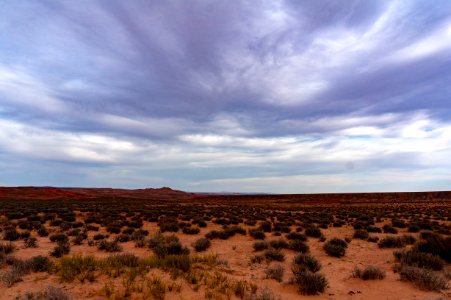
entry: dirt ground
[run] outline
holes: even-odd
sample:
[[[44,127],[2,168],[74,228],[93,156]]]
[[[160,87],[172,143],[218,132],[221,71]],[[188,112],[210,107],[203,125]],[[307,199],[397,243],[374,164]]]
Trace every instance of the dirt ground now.
[[[315,238],[308,238],[307,243],[313,256],[321,262],[322,268],[320,272],[328,279],[328,286],[324,293],[316,296],[308,296],[300,295],[294,285],[290,283],[291,271],[291,265],[295,252],[287,249],[281,250],[286,256],[284,263],[273,262],[269,265],[279,264],[283,265],[285,272],[282,282],[271,279],[266,279],[264,270],[268,267],[268,263],[250,264],[250,257],[256,254],[253,250],[253,245],[256,240],[248,235],[244,236],[238,234],[226,240],[213,239],[211,247],[204,253],[216,254],[224,264],[219,270],[236,279],[242,279],[255,284],[261,288],[266,287],[273,291],[274,295],[280,299],[397,299],[426,299],[430,300],[451,299],[451,293],[450,289],[441,292],[426,292],[415,287],[409,282],[401,281],[398,276],[392,269],[394,262],[393,249],[380,249],[377,244],[362,240],[354,239],[349,244],[345,256],[339,258],[328,256],[322,248],[324,243]],[[23,277],[23,281],[16,283],[12,287],[0,286],[0,299],[14,299],[17,295],[41,290],[50,284],[61,287],[68,291],[74,299],[107,299],[102,294],[101,290],[108,278],[98,277],[94,283],[60,283],[56,275],[50,275],[46,273],[34,273]],[[38,255],[48,256],[55,243],[50,242],[49,237],[37,237],[38,241],[38,248],[26,248],[17,241],[14,257],[25,259]],[[376,266],[385,271],[386,277],[382,280],[371,280],[365,281],[351,276],[353,270],[356,266],[363,267],[370,265]],[[205,299],[203,290],[194,291],[190,285],[180,281],[182,291],[166,293],[165,299]],[[188,246],[193,254],[195,252],[192,246],[193,242],[212,230],[221,229],[220,225],[209,223],[206,228],[201,228],[200,234],[192,235],[176,233],[183,245]],[[88,246],[85,240],[83,245],[72,245],[70,254],[92,255],[99,258],[107,257],[112,254],[103,251],[99,251],[96,246]],[[354,229],[347,224],[342,227],[322,229],[323,235],[328,239],[334,237],[343,238],[352,236]],[[132,253],[142,258],[152,255],[150,248],[136,248],[133,242],[121,243],[123,247],[122,253]],[[145,222],[143,228],[149,231],[150,236],[156,234],[159,229],[156,223],[149,223]],[[89,238],[98,233],[106,233],[102,227],[99,232],[89,232]],[[170,276],[157,269],[150,272],[155,272],[164,277]],[[113,286],[122,284],[118,279],[110,282]],[[279,237],[268,235],[266,240],[279,239]],[[381,233],[372,233],[371,235],[382,237],[387,234]],[[402,228],[399,233],[407,233]]]

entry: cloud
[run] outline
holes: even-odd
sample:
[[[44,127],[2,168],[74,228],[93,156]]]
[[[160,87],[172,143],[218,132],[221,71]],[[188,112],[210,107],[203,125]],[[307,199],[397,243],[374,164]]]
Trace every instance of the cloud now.
[[[425,4],[420,1],[371,2],[354,0],[343,3],[326,1],[294,2],[243,1],[223,2],[196,1],[150,2],[93,1],[84,0],[76,2],[7,2],[0,13],[0,156],[15,166],[0,179],[0,184],[87,185],[142,187],[157,184],[174,186],[183,189],[217,190],[316,191],[382,189],[397,173],[426,174],[427,178],[410,176],[399,188],[414,189],[415,182],[421,187],[446,188],[446,176],[434,176],[434,171],[442,175],[450,143],[449,101],[451,73],[450,44],[451,5],[448,0]],[[31,175],[27,167],[46,171],[50,176]],[[354,165],[352,175],[346,166]],[[397,189],[393,183],[386,189]]]

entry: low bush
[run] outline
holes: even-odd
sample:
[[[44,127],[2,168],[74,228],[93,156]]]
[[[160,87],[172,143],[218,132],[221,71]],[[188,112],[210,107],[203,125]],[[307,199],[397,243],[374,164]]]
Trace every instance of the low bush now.
[[[288,242],[285,240],[281,238],[276,240],[271,240],[269,244],[270,244],[271,247],[275,249],[284,249],[288,248]]]
[[[354,231],[353,238],[361,239],[364,240],[368,238],[369,236],[369,235],[368,231],[361,229],[359,229]]]
[[[50,241],[55,242],[67,242],[68,240],[68,236],[66,234],[62,233],[57,233],[59,234],[54,234],[49,237]]]
[[[67,241],[65,242],[59,242],[57,245],[50,254],[52,256],[57,257],[61,257],[61,256],[69,253],[70,251],[70,245]]]
[[[445,263],[439,256],[430,253],[422,252],[416,250],[404,251],[395,251],[394,254],[395,258],[402,264],[416,267],[429,269],[437,271],[443,270]]]
[[[209,239],[204,237],[199,239],[194,242],[193,247],[196,251],[197,252],[201,252],[207,250],[211,245],[211,243]]]
[[[255,242],[253,245],[254,251],[260,251],[265,250],[269,248],[269,243],[264,241],[260,241],[262,242]]]
[[[100,250],[103,250],[107,252],[118,252],[122,251],[122,247],[118,242],[117,240],[112,241],[108,241],[103,239],[104,240],[99,240],[101,241],[97,244],[97,248]]]
[[[191,227],[185,226],[187,227],[183,227],[182,232],[185,234],[194,235],[199,233],[200,231],[201,230],[197,227]]]
[[[269,262],[274,261],[278,261],[280,262],[285,260],[285,255],[281,252],[278,250],[273,249],[269,249],[264,252],[264,255],[267,261]]]
[[[385,272],[378,268],[374,266],[368,266],[363,269],[363,270],[357,267],[354,269],[352,274],[354,278],[360,278],[364,280],[380,280],[385,278]]]
[[[418,251],[440,256],[444,260],[449,263],[451,262],[451,237],[449,236],[445,238],[440,235],[436,233],[429,232],[426,234],[422,233],[421,236],[422,239],[415,244],[413,248]]]
[[[297,286],[300,293],[307,295],[313,295],[324,292],[328,284],[328,283],[324,275],[317,273],[313,273],[306,270],[302,270],[298,272],[294,272],[294,281]]]
[[[39,255],[39,256],[32,257],[29,261],[31,265],[31,270],[34,272],[48,272],[53,268],[53,264],[49,258],[44,256]]]
[[[321,230],[317,227],[308,227],[305,231],[305,235],[310,237],[314,237],[318,238],[322,236]]]
[[[9,254],[13,252],[15,248],[14,244],[10,242],[8,243],[0,243],[0,253]]]
[[[285,236],[289,240],[297,240],[304,241],[304,243],[307,239],[306,235],[296,232],[291,232]]]
[[[302,272],[300,271],[306,270],[311,271],[309,272],[315,273],[321,269],[321,265],[319,261],[311,255],[309,254],[299,254],[294,257],[293,262],[293,273]]]
[[[27,292],[24,296],[20,295],[15,298],[18,300],[67,300],[71,299],[70,295],[63,289],[58,287],[50,286],[49,286],[42,291],[38,292]]]
[[[279,264],[274,266],[266,268],[265,270],[266,278],[269,279],[274,279],[280,282],[282,281],[284,273],[284,269],[282,265]]]
[[[448,287],[447,279],[440,274],[427,269],[420,268],[409,266],[402,266],[400,272],[400,276],[402,280],[410,281],[421,289],[429,291],[439,291],[443,289],[447,289]]]
[[[62,282],[71,282],[77,279],[81,282],[87,280],[92,283],[95,279],[95,272],[99,263],[96,260],[93,256],[88,256],[74,255],[70,257],[63,257],[59,262],[59,270],[58,274]]]
[[[415,243],[416,239],[413,236],[409,235],[404,235],[399,237],[397,236],[389,236],[382,239],[377,245],[381,248],[398,248],[403,247],[406,245]]]
[[[294,251],[302,253],[306,253],[309,251],[309,247],[307,244],[300,240],[294,239],[296,240],[292,240],[289,242],[289,246],[288,248]]]
[[[323,248],[328,255],[336,257],[340,257],[344,256],[346,251],[347,245],[346,241],[343,240],[338,238],[333,238],[329,240],[324,244]]]
[[[189,249],[181,244],[178,238],[174,235],[166,236],[159,234],[157,234],[149,240],[149,246],[158,257],[164,257],[167,255],[189,255]]]
[[[265,238],[265,234],[262,230],[256,229],[250,229],[249,231],[249,235],[255,239],[259,239],[264,240]]]

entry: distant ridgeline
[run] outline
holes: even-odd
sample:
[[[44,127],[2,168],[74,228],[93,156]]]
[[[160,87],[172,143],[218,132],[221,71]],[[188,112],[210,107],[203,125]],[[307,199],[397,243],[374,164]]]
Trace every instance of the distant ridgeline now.
[[[348,205],[370,203],[408,203],[447,202],[451,201],[451,191],[417,192],[373,193],[342,193],[308,194],[210,194],[203,193],[201,194],[190,193],[172,189],[167,187],[158,188],[136,189],[88,188],[66,188],[44,187],[0,187],[0,200],[12,200],[16,199],[25,200],[54,200],[69,199],[73,200],[106,199],[131,199],[154,200],[162,200],[182,202],[225,202],[229,203],[282,204],[314,204],[318,205],[337,204],[344,204]]]

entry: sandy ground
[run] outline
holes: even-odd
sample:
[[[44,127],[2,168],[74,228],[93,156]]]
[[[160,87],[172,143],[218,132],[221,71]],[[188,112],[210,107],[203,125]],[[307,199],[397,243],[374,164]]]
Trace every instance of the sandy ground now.
[[[399,275],[391,271],[394,263],[393,249],[379,249],[377,244],[357,239],[353,239],[349,245],[345,256],[341,258],[329,257],[322,248],[323,243],[315,238],[309,238],[307,242],[313,255],[321,262],[322,268],[320,272],[324,274],[329,282],[329,286],[323,294],[314,296],[304,296],[299,294],[295,286],[290,284],[291,270],[291,262],[296,253],[290,250],[282,250],[286,256],[285,261],[281,263],[286,271],[282,283],[270,279],[266,279],[264,271],[268,263],[250,265],[249,258],[254,254],[252,245],[255,241],[252,237],[248,236],[235,235],[227,240],[213,240],[212,245],[206,253],[218,254],[219,259],[227,261],[227,267],[222,267],[223,271],[233,278],[246,280],[256,284],[261,288],[266,286],[282,299],[397,299],[426,299],[430,300],[451,299],[451,289],[441,292],[426,292],[415,287],[409,282],[399,281]],[[20,293],[39,291],[51,284],[65,289],[70,292],[74,299],[106,299],[99,291],[110,280],[113,285],[120,286],[120,280],[112,281],[105,277],[100,277],[93,283],[78,283],[64,284],[59,282],[57,276],[44,273],[37,273],[24,276],[23,281],[15,284],[9,288],[0,284],[0,299],[13,299]],[[13,253],[16,257],[24,259],[39,255],[48,255],[55,245],[47,238],[38,237],[38,248],[24,248],[21,243],[15,243],[18,249]],[[368,265],[377,266],[386,271],[386,278],[382,280],[365,281],[351,277],[352,270],[357,266],[363,267]],[[203,299],[204,295],[202,289],[196,292],[185,282],[180,293],[172,292],[166,294],[166,299]],[[191,253],[195,253],[190,244],[212,230],[222,228],[218,225],[209,223],[207,228],[201,228],[201,233],[196,235],[176,234],[183,244],[191,248]],[[85,241],[83,245],[71,247],[71,254],[93,255],[100,258],[111,254],[99,250],[94,246],[88,246]],[[328,238],[336,237],[343,238],[352,236],[354,229],[348,225],[338,228],[322,229],[323,234]],[[144,258],[152,254],[148,248],[135,248],[133,242],[122,243],[123,253],[128,252]],[[148,229],[151,236],[159,231],[156,223],[145,223],[143,229]],[[89,232],[89,238],[95,234],[105,232],[101,230],[97,232]],[[280,238],[273,236],[267,236],[266,241]],[[382,237],[387,234],[372,233],[371,235]],[[159,275],[169,277],[159,270],[155,270]],[[280,264],[274,261],[270,264]]]

